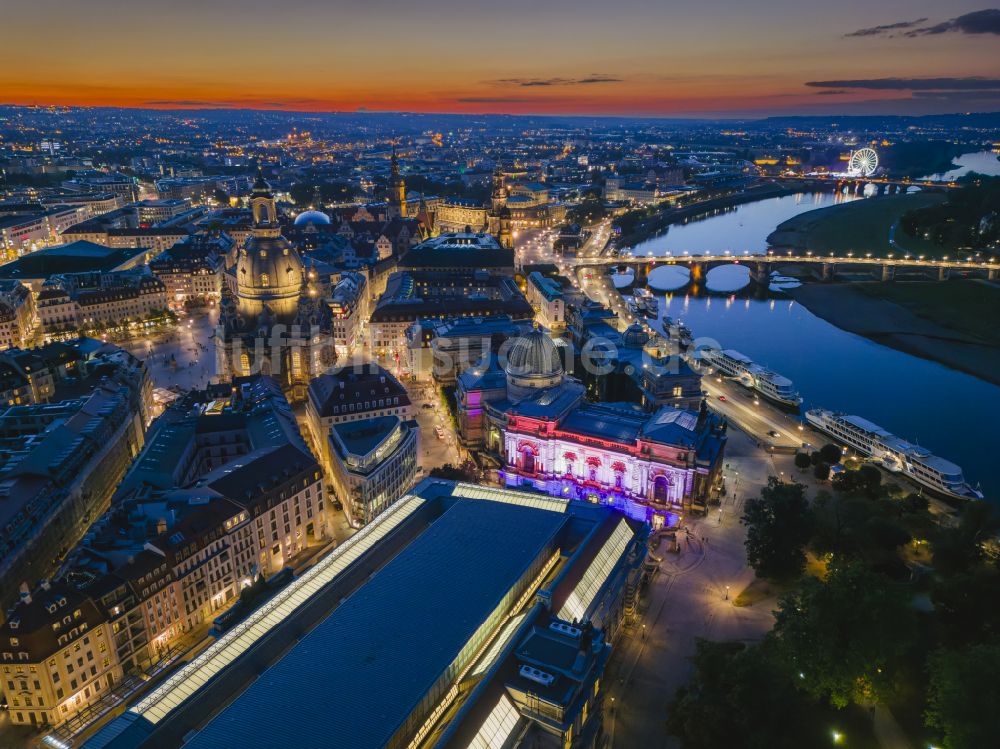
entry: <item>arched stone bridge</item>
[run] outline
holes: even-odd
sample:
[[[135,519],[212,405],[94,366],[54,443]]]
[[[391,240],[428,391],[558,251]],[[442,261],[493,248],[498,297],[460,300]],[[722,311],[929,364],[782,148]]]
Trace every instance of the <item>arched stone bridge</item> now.
[[[803,265],[812,267],[816,276],[823,280],[831,280],[838,271],[868,272],[882,281],[892,280],[898,270],[924,275],[941,282],[953,276],[978,277],[994,280],[1000,279],[1000,261],[973,259],[929,259],[909,257],[838,256],[774,251],[767,254],[734,254],[730,253],[710,255],[678,254],[663,256],[633,256],[566,258],[566,263],[576,268],[607,268],[625,266],[635,269],[637,280],[643,279],[654,268],[661,265],[684,265],[691,269],[693,277],[703,276],[715,267],[733,264],[749,267],[752,281],[766,284],[772,272],[780,266]]]
[[[808,175],[800,176],[782,176],[771,178],[774,182],[792,186],[805,190],[818,191],[831,190],[839,192],[845,191],[854,194],[862,194],[868,185],[874,185],[877,195],[894,194],[901,194],[914,187],[927,191],[944,191],[959,188],[956,182],[942,182],[926,180],[916,180],[896,179],[885,177],[863,177]]]

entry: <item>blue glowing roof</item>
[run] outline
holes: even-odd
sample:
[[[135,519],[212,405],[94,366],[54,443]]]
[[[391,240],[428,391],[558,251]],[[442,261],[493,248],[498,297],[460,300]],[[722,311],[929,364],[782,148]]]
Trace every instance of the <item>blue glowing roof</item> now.
[[[455,659],[466,643],[528,570],[567,519],[559,512],[489,501],[460,499],[342,604],[184,746],[188,749],[206,749],[227,746],[260,746],[264,737],[278,737],[284,746],[323,746],[329,749],[374,749],[387,743]]]
[[[613,441],[626,445],[634,444],[649,416],[624,405],[597,404],[588,404],[575,409],[560,423],[559,428],[566,431]]]

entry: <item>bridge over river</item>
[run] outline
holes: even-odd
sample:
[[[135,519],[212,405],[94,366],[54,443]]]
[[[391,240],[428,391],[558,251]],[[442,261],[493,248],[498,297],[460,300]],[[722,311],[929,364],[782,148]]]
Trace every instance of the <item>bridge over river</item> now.
[[[784,253],[771,251],[766,254],[747,253],[743,254],[667,254],[663,256],[635,256],[629,255],[565,258],[566,264],[577,269],[626,267],[634,270],[637,280],[644,279],[652,269],[661,265],[683,265],[689,268],[693,278],[703,277],[713,268],[724,265],[742,265],[750,270],[751,279],[759,284],[768,282],[772,272],[781,266],[797,265],[810,267],[818,278],[831,281],[837,273],[868,273],[883,281],[892,280],[898,272],[925,276],[942,282],[953,276],[978,277],[993,280],[1000,278],[1000,261],[971,258],[960,259],[913,257],[908,255],[900,257],[876,257],[871,254],[861,255],[820,255],[812,252]]]

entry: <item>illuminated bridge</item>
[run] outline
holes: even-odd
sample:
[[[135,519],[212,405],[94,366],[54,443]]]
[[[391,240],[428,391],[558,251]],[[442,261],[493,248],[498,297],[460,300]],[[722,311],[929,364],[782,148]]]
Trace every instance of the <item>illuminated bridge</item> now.
[[[664,256],[635,256],[627,254],[616,256],[566,258],[566,263],[576,268],[598,268],[627,267],[635,270],[637,279],[644,278],[652,269],[661,265],[685,265],[692,271],[692,277],[702,276],[715,267],[726,265],[742,265],[749,268],[752,281],[765,284],[773,271],[782,266],[795,265],[809,266],[820,279],[831,280],[837,272],[867,272],[884,281],[892,280],[898,271],[923,275],[935,280],[946,280],[952,276],[977,277],[993,280],[1000,278],[1000,261],[968,257],[961,259],[945,257],[933,259],[910,255],[878,257],[871,254],[821,255],[813,252],[772,251],[765,254],[744,253],[700,254],[668,254]]]
[[[873,185],[878,195],[891,194],[904,194],[911,188],[919,188],[926,191],[951,190],[959,187],[959,183],[924,180],[897,179],[886,177],[874,177],[835,175],[787,175],[771,178],[774,182],[805,190],[818,191],[831,190],[856,194],[863,193],[868,185]]]

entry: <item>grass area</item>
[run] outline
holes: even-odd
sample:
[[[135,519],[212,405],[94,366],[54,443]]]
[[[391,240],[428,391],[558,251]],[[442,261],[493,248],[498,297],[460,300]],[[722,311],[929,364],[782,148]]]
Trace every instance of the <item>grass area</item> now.
[[[930,241],[905,236],[901,230],[896,232],[897,247],[890,243],[891,229],[906,212],[944,202],[945,196],[935,193],[915,193],[906,195],[877,197],[854,201],[803,213],[781,224],[772,237],[776,244],[796,247],[820,254],[834,253],[840,255],[852,252],[858,255],[869,253],[878,256],[908,252],[913,255],[938,256],[955,252],[955,247],[933,245]]]
[[[900,282],[856,284],[856,288],[864,294],[898,304],[917,316],[946,327],[972,335],[990,345],[1000,346],[1000,329],[996,324],[996,312],[1000,307],[1000,287],[984,282],[971,279],[957,279],[946,282]]]
[[[752,606],[762,601],[778,596],[790,589],[790,584],[780,584],[770,580],[755,577],[748,586],[735,596],[732,603],[736,607]]]
[[[806,234],[806,244],[810,250],[822,254],[833,252],[841,255],[851,251],[857,254],[871,253],[884,256],[890,253],[898,254],[901,250],[890,244],[891,227],[908,211],[943,202],[944,197],[936,194],[918,193],[912,195],[892,196],[855,201],[825,209],[826,213],[808,227]],[[918,248],[908,246],[917,242],[897,231],[896,242],[912,254],[933,255],[932,250],[922,246]],[[936,248],[934,252],[939,251],[947,255],[947,248]]]

